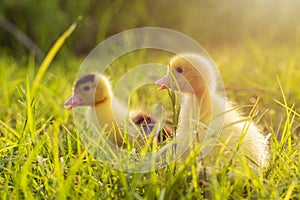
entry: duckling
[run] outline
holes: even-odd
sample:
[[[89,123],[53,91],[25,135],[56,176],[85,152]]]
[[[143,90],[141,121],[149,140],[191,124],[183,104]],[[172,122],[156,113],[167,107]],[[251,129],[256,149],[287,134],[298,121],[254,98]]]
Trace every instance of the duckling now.
[[[157,81],[156,84],[160,85],[160,89],[172,88],[176,91],[183,94],[187,97],[193,96],[198,100],[200,116],[199,117],[199,122],[206,124],[211,123],[214,119],[212,106],[217,115],[224,115],[224,123],[217,143],[207,155],[204,159],[213,164],[216,160],[217,155],[221,148],[225,147],[226,151],[226,155],[231,156],[239,149],[239,151],[246,159],[247,164],[256,171],[267,166],[269,155],[268,138],[263,135],[255,124],[244,118],[233,108],[232,103],[218,94],[217,89],[218,86],[216,69],[214,65],[204,57],[200,55],[190,53],[186,53],[172,57],[169,66],[169,73],[164,77]],[[182,125],[183,127],[184,116],[182,109],[178,123],[178,131]],[[176,85],[172,85],[172,76]]]
[[[122,127],[128,115],[128,111],[126,106],[122,105],[113,95],[112,91],[111,84],[107,77],[99,73],[90,73],[81,77],[75,82],[74,87],[74,95],[68,100],[64,104],[68,110],[78,106],[88,106],[86,112],[86,116],[87,120],[95,125],[99,123],[100,127],[105,129],[108,133],[108,139],[114,144],[119,146],[123,146],[124,142],[124,135],[117,129]],[[148,114],[142,111],[133,110],[133,111],[129,112],[129,117],[135,125],[139,128],[142,133],[147,135],[151,132],[154,127],[156,123],[156,119]],[[172,135],[172,129],[166,126],[161,130],[162,137],[158,136],[158,141],[160,141],[160,138],[166,139]],[[133,140],[132,136],[128,136],[128,140],[131,141]],[[114,130],[115,134],[111,134],[112,130]]]

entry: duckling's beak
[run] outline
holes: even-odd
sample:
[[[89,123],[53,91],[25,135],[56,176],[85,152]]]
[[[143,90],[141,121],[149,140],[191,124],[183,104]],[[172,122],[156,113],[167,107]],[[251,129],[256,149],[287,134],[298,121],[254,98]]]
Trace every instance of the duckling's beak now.
[[[77,94],[75,93],[73,96],[64,103],[64,107],[65,105],[68,110],[69,110],[77,106],[82,105],[83,101],[79,98]]]
[[[160,85],[160,88],[159,86],[158,90],[162,90],[165,89],[170,88],[170,80],[169,75],[167,75],[162,78],[156,81],[155,84]]]

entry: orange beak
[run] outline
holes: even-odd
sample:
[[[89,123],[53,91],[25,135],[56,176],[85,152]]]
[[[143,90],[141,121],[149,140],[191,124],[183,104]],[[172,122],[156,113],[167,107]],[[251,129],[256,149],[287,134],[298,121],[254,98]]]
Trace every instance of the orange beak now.
[[[65,105],[68,110],[69,110],[75,107],[82,105],[83,101],[79,98],[77,94],[75,93],[73,96],[64,103],[64,107]]]
[[[160,88],[159,86],[158,90],[162,90],[165,89],[170,88],[170,79],[168,75],[166,75],[166,76],[156,81],[155,84],[160,85]]]

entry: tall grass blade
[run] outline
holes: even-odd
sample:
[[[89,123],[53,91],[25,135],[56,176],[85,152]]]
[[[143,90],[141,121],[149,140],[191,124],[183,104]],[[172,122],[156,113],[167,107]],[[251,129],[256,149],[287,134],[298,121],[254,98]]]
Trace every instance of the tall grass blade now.
[[[33,94],[37,88],[40,82],[54,58],[65,42],[65,41],[73,32],[77,26],[77,22],[74,22],[57,40],[51,48],[44,59],[37,73],[33,83]]]

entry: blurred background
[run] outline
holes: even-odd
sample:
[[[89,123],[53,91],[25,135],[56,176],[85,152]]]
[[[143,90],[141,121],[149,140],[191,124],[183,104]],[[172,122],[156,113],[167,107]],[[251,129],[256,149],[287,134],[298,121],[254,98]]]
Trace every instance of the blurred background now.
[[[156,0],[135,0],[131,1],[117,0],[86,0],[82,1],[66,0],[0,0],[0,53],[19,59],[25,59],[33,50],[39,59],[48,51],[54,42],[66,29],[73,22],[79,18],[82,18],[77,29],[68,40],[62,51],[67,55],[85,56],[98,44],[110,36],[122,31],[138,27],[153,26],[170,28],[182,32],[195,39],[210,52],[228,47],[234,48],[245,42],[257,43],[267,50],[274,46],[283,45],[293,48],[299,48],[300,38],[300,0],[283,1],[267,0],[229,0],[225,1],[213,0],[191,0],[187,1],[177,0],[160,1]],[[26,48],[24,44],[16,39],[16,35],[20,36],[21,32],[28,36],[37,47]]]

